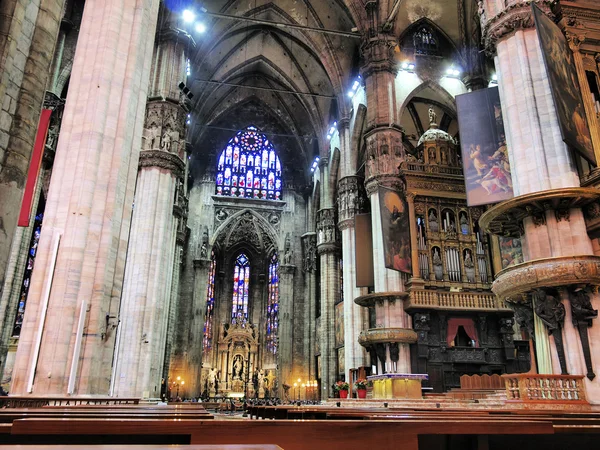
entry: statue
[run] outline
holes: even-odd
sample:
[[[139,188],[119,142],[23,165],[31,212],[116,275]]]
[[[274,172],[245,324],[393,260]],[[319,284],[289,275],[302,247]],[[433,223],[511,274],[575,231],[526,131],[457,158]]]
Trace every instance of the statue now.
[[[291,249],[287,249],[285,252],[284,257],[284,261],[283,261],[285,265],[291,265],[292,263],[293,252]]]
[[[466,235],[469,231],[468,226],[468,222],[466,214],[463,212],[461,212],[459,217],[461,230],[462,234]]]
[[[534,306],[535,312],[546,326],[548,330],[548,334],[553,336],[561,368],[561,372],[564,376],[568,374],[563,343],[562,330],[565,317],[565,308],[561,301],[553,295],[548,294],[542,289],[535,289],[532,294],[534,301]]]
[[[437,116],[434,109],[432,105],[430,105],[429,108],[428,113],[429,117],[430,125],[436,125],[436,122]]]
[[[157,148],[155,144],[156,144],[156,141],[159,136],[159,131],[158,127],[154,122],[151,127],[147,130],[147,142],[146,140],[147,145],[146,146],[148,150],[151,150]]]
[[[258,379],[259,391],[262,390],[264,390],[265,385],[265,381],[264,372],[261,368],[258,373]]]
[[[437,216],[434,209],[433,211],[433,209],[429,211],[428,221],[429,219],[429,227],[432,232],[438,232],[439,230],[439,225],[437,220]]]
[[[553,335],[556,331],[560,332],[565,316],[565,307],[556,297],[549,295],[542,289],[536,289],[532,294],[535,301],[535,311],[538,316],[546,326],[550,335]]]
[[[442,261],[441,256],[437,247],[434,247],[433,252],[432,260],[434,268],[435,279],[439,281],[443,280],[443,272]]]
[[[534,331],[533,312],[532,307],[530,301],[516,301],[509,299],[506,300],[514,312],[514,318],[521,331],[526,331],[528,334],[528,338],[535,339]]]
[[[243,367],[242,356],[238,355],[234,358],[233,367],[233,379],[242,379],[242,375]]]
[[[170,152],[171,148],[172,137],[171,132],[169,128],[167,128],[162,137],[162,140],[161,147],[164,151],[169,152]]]
[[[570,299],[572,318],[574,326],[578,326],[579,322],[586,323],[590,326],[593,319],[597,318],[599,312],[593,308],[588,294],[584,288],[578,287],[572,293],[571,291]]]
[[[593,369],[593,364],[588,332],[588,327],[592,326],[592,320],[598,317],[598,311],[594,309],[591,303],[589,295],[584,286],[578,286],[573,290],[569,290],[569,294],[573,324],[578,330],[587,370],[587,375],[588,379],[593,380],[596,376]]]
[[[471,268],[474,267],[473,259],[472,259],[470,250],[465,252],[465,256],[464,263],[465,267]]]
[[[333,240],[333,230],[331,228],[327,228],[326,231],[326,242],[332,242]]]
[[[202,243],[200,251],[200,257],[202,258],[206,258],[207,256],[207,247],[206,243]]]

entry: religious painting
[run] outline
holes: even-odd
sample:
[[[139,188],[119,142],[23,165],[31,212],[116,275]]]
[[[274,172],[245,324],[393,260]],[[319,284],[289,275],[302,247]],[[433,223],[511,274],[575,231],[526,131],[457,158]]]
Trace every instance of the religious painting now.
[[[498,87],[494,87],[460,95],[456,97],[465,185],[467,194],[467,202],[469,206],[482,205],[504,201],[513,197],[513,188]]]
[[[321,326],[321,322],[320,317],[316,319],[315,324],[315,354],[320,354],[320,346]]]
[[[344,374],[345,372],[345,352],[344,347],[340,347],[342,348],[337,349],[337,360],[338,374]]]
[[[344,304],[345,303],[341,302],[335,305],[335,316],[334,320],[335,326],[335,347],[344,346]]]
[[[411,250],[408,206],[404,194],[385,188],[379,186],[379,196],[383,243],[386,268],[411,274],[412,272]]]
[[[524,262],[521,240],[518,238],[503,237],[499,237],[500,252],[501,256],[502,269]]]
[[[560,28],[536,6],[532,5],[537,31],[556,109],[562,136],[564,142],[578,151],[582,157],[596,165],[590,130],[586,117],[579,83],[572,54],[567,41]]]

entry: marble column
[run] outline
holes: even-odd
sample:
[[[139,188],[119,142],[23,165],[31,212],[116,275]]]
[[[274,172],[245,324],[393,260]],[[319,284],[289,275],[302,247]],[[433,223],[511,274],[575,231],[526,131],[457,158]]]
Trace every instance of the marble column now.
[[[278,333],[277,340],[278,344],[277,361],[279,372],[278,386],[280,390],[283,383],[289,384],[293,372],[298,372],[293,365],[293,330],[294,326],[293,322],[294,310],[294,278],[296,266],[289,264],[281,264],[279,267],[279,304]],[[283,390],[276,394],[281,397],[283,396]],[[302,376],[303,380],[306,377]]]
[[[163,374],[167,342],[173,339],[168,333],[168,320],[171,310],[171,300],[177,301],[177,292],[172,293],[173,285],[177,286],[182,247],[185,238],[180,236],[177,246],[178,234],[185,234],[185,229],[178,229],[187,212],[187,205],[182,181],[185,170],[185,141],[187,110],[179,93],[177,84],[186,77],[186,61],[185,52],[188,36],[175,28],[161,29],[157,36],[151,80],[151,93],[146,109],[145,137],[140,154],[139,168],[120,315],[121,326],[119,345],[117,349],[114,388],[114,395],[124,397],[159,398]]]
[[[339,251],[336,239],[335,212],[333,208],[322,208],[317,213],[317,250],[320,260],[320,279],[321,283],[320,300],[320,316],[321,330],[320,341],[322,397],[326,398],[333,395],[332,386],[337,377],[336,369],[337,357],[335,346],[335,313],[334,309],[335,301],[339,295],[339,278],[338,267]]]
[[[372,30],[376,36],[367,43],[363,50],[365,62],[361,70],[365,85],[368,104],[365,135],[366,146],[365,159],[365,186],[370,200],[372,217],[375,293],[401,293],[406,291],[407,276],[400,272],[385,268],[384,245],[382,231],[379,191],[380,187],[396,191],[404,190],[404,184],[399,175],[398,167],[405,157],[405,151],[402,141],[402,134],[398,116],[399,105],[396,104],[395,85],[396,72],[393,53],[396,41],[393,35]],[[388,302],[381,311],[385,312],[382,319],[386,327],[412,329],[410,316],[405,312],[403,300]],[[411,369],[409,348],[407,343],[399,343],[399,359],[395,365],[397,373],[410,373]]]
[[[316,246],[316,232],[308,232],[301,236],[303,255],[303,268],[305,283],[304,296],[305,304],[309,306],[305,310],[305,326],[304,331],[305,353],[308,358],[308,380],[319,378],[316,372],[315,344],[315,340],[321,337],[315,335],[315,308],[317,281],[316,276],[317,251]],[[286,383],[292,385],[282,377],[281,383]]]
[[[562,139],[553,95],[540,44],[532,15],[531,2],[517,1],[502,7],[494,0],[484,0],[482,17],[487,51],[494,55],[500,93],[508,151],[516,200],[527,194],[539,194],[541,202],[546,191],[565,192],[570,188],[580,187],[580,182],[572,153]],[[568,256],[574,257],[592,255],[593,251],[581,209],[569,207],[567,202],[567,209],[554,211],[555,207],[546,208],[543,213],[523,218],[522,239],[525,262],[543,259],[551,264],[553,259]],[[546,327],[536,316],[535,324],[536,348],[539,371],[560,374],[561,368],[557,358],[553,336],[548,341]],[[565,340],[565,354],[576,353],[581,354],[580,349],[570,344],[576,341],[568,335]],[[549,1],[534,1],[546,14],[551,15]],[[590,381],[586,379],[586,389],[590,394],[590,389],[600,392]],[[564,333],[575,333],[574,327],[565,327]],[[505,273],[501,273],[494,285],[500,284]]]
[[[355,262],[356,238],[354,217],[358,213],[359,197],[362,193],[360,191],[360,178],[355,176],[348,176],[341,179],[338,184],[338,205],[339,209],[338,220],[338,229],[340,230],[342,243],[344,315],[344,343],[346,380],[350,380],[349,370],[367,365],[366,360],[366,353],[364,349],[358,342],[358,336],[363,329],[367,328],[366,317],[369,311],[354,303],[354,299],[365,294],[366,289],[356,287],[356,266]]]
[[[11,393],[24,395],[108,394],[116,334],[110,318],[118,315],[136,177],[159,0],[88,0],[85,7],[62,125],[46,207],[45,218],[30,290],[30,298],[18,349]]]

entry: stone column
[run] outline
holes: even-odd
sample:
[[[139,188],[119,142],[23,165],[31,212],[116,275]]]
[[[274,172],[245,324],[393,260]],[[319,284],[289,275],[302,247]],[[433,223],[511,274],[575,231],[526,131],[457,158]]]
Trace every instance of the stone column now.
[[[15,0],[3,0],[0,5],[0,56],[0,146],[0,222],[1,226],[0,239],[0,285],[3,284],[15,232],[31,156],[34,145],[41,108],[50,75],[50,69],[65,0],[41,0],[32,3]]]
[[[315,367],[315,339],[320,339],[320,337],[315,335],[315,307],[317,280],[316,279],[316,260],[317,256],[316,243],[316,232],[308,232],[301,236],[303,252],[303,270],[305,274],[305,287],[304,294],[305,304],[309,306],[305,309],[305,324],[304,335],[305,349],[305,353],[308,357],[308,379],[313,379],[317,378]],[[286,383],[289,384],[288,380],[282,378],[280,384]]]
[[[69,101],[65,108],[45,213],[45,218],[30,290],[30,295],[15,366],[11,393],[43,395],[88,394],[108,394],[115,336],[110,317],[117,316],[122,282],[142,130],[159,0],[87,0],[69,88]],[[56,261],[54,273],[48,270]]]
[[[482,14],[487,52],[494,53],[515,196],[513,200],[525,209],[529,198],[536,198],[545,207],[541,210],[534,208],[522,220],[521,235],[526,265],[519,265],[502,271],[494,283],[493,292],[506,294],[508,290],[521,291],[560,286],[560,276],[567,284],[578,281],[580,267],[587,269],[593,250],[587,233],[582,211],[573,200],[580,182],[571,151],[562,139],[552,92],[532,14],[531,2],[517,1],[501,8],[495,0],[484,0]],[[539,371],[560,374],[555,337],[566,343],[565,352],[581,354],[580,348],[569,344],[577,340],[568,336],[564,340],[562,327],[552,333],[561,333],[547,340],[547,327],[536,316],[535,321],[536,349]],[[549,1],[534,1],[544,12],[550,15]],[[551,189],[554,196],[563,197],[562,204],[547,202]],[[497,213],[492,207],[479,222],[486,222]],[[527,270],[528,277],[536,279],[536,283],[528,283],[525,276],[517,281],[522,270]],[[586,379],[588,395],[592,386],[597,399],[600,391]],[[581,367],[571,367],[566,363],[569,374]],[[565,257],[573,263],[567,266]],[[586,279],[593,276],[588,270]],[[549,274],[546,279],[541,273]]]
[[[335,347],[335,325],[334,304],[339,295],[338,254],[338,245],[336,241],[335,212],[333,208],[324,208],[317,211],[317,250],[320,260],[320,267],[321,289],[320,295],[321,325],[320,348],[321,352],[321,371],[322,397],[326,398],[332,395],[332,386],[336,379],[337,374],[336,367],[337,357]]]
[[[384,244],[382,233],[379,194],[379,186],[396,191],[405,189],[398,168],[406,155],[402,142],[402,132],[397,115],[398,107],[394,94],[396,72],[393,53],[396,42],[394,35],[371,30],[374,37],[363,46],[365,63],[361,69],[362,75],[365,82],[368,105],[367,114],[365,165],[366,188],[371,204],[372,220],[375,293],[388,292],[398,294],[405,291],[406,276],[397,271],[385,268]],[[378,323],[385,323],[385,327],[411,329],[411,318],[404,310],[403,300],[386,303],[386,307],[381,310],[383,317],[378,317]],[[397,372],[411,373],[409,344],[399,343],[398,359],[395,364]]]
[[[146,108],[145,138],[140,156],[139,169],[120,316],[121,323],[120,344],[116,358],[116,374],[114,395],[124,397],[159,398],[167,342],[172,340],[167,331],[171,300],[177,300],[178,295],[172,291],[173,285],[177,286],[182,247],[185,236],[185,228],[178,229],[187,214],[187,205],[182,181],[185,170],[185,124],[187,116],[186,106],[180,101],[177,84],[186,78],[185,40],[189,37],[178,30],[168,28],[158,32],[151,79],[152,83],[151,95]]]
[[[277,340],[278,344],[278,352],[277,361],[279,369],[279,377],[278,388],[281,390],[282,383],[287,383],[291,380],[292,372],[297,372],[297,370],[293,365],[293,328],[294,306],[293,302],[294,296],[294,277],[296,266],[289,264],[281,264],[279,268],[279,324]],[[283,392],[281,391],[276,394],[282,398]]]
[[[338,196],[339,216],[338,227],[341,233],[343,266],[344,320],[344,346],[346,371],[346,380],[350,380],[349,370],[366,365],[366,352],[358,343],[358,337],[361,331],[366,328],[365,319],[366,310],[354,303],[354,299],[364,294],[366,289],[356,288],[356,273],[355,258],[356,240],[354,216],[358,213],[359,197],[361,195],[359,178],[355,176],[348,176],[341,179],[338,184]]]

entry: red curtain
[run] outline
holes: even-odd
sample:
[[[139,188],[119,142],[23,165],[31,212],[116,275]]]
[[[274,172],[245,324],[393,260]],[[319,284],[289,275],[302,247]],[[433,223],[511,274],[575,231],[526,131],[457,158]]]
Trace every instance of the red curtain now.
[[[475,341],[475,346],[479,347],[478,337],[476,328],[473,320],[468,318],[448,318],[447,335],[447,342],[449,346],[454,340],[458,331],[458,327],[462,326],[469,338]]]

